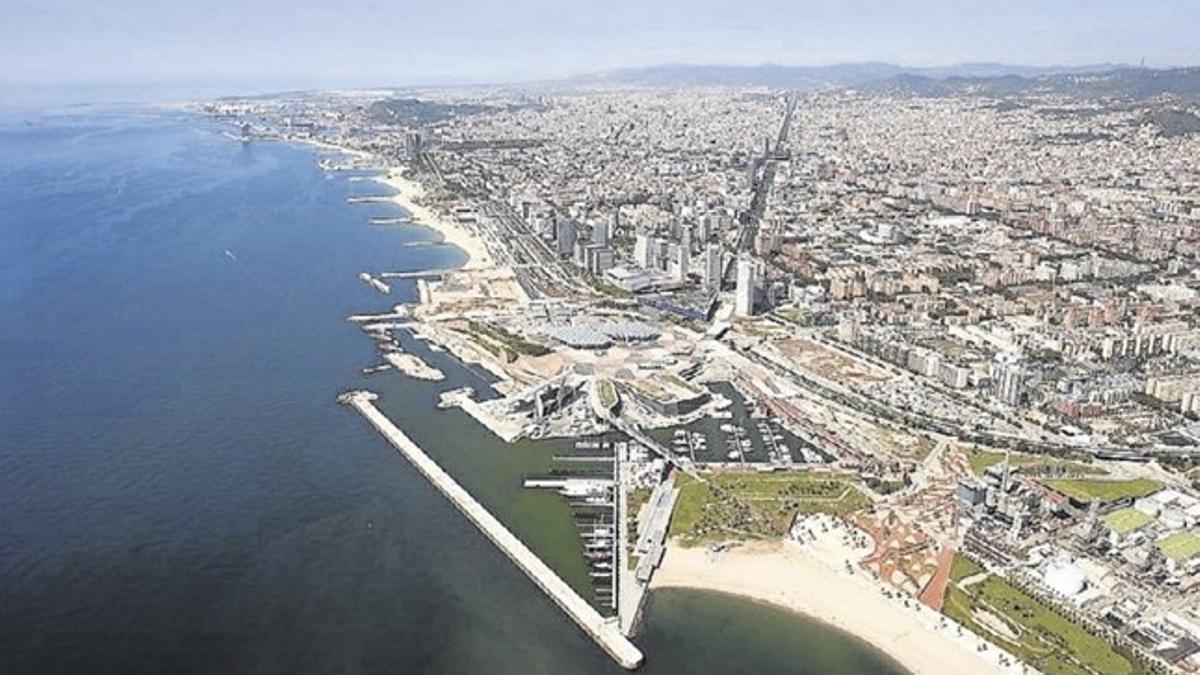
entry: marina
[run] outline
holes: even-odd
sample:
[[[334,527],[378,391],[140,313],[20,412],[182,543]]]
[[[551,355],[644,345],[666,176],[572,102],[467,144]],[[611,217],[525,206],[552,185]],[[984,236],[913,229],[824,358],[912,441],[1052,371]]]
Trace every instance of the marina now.
[[[339,402],[353,407],[435,487],[448,499],[582,629],[622,667],[631,670],[640,666],[643,660],[642,653],[620,631],[615,619],[605,618],[580,596],[409,438],[374,406],[376,395],[366,391],[354,391],[339,395]],[[597,522],[591,529],[592,542],[587,549],[601,555],[606,547],[611,548],[611,535],[606,542],[600,535],[602,528]]]
[[[613,442],[607,438],[575,440],[573,455],[555,455],[552,459],[553,465],[547,475],[527,475],[523,480],[523,487],[531,489],[553,489],[569,504],[581,541],[581,552],[589,569],[589,577],[599,609],[615,613],[618,607],[618,575],[614,572],[621,567],[621,541],[617,535],[619,503],[622,495],[616,471],[617,461],[616,446],[624,445],[624,441]]]
[[[800,465],[820,464],[829,461],[825,455],[783,426],[772,412],[764,409],[742,395],[732,383],[722,381],[706,384],[709,390],[729,400],[729,405],[723,409],[689,424],[678,427],[650,430],[648,434],[666,445],[675,456],[684,458],[698,465],[751,465],[784,470]]]

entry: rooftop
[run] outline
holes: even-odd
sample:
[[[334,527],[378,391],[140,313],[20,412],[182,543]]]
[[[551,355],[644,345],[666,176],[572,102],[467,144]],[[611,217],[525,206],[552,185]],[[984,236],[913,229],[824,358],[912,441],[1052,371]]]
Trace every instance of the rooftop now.
[[[1099,519],[1110,530],[1119,535],[1127,534],[1143,527],[1154,521],[1152,517],[1132,507],[1128,507],[1106,514]]]
[[[1158,541],[1157,546],[1167,557],[1176,562],[1182,562],[1200,554],[1200,537],[1188,531],[1181,531],[1170,535]]]
[[[611,339],[602,332],[582,326],[562,326],[552,328],[547,331],[549,336],[572,347],[587,349],[597,349],[611,346]]]

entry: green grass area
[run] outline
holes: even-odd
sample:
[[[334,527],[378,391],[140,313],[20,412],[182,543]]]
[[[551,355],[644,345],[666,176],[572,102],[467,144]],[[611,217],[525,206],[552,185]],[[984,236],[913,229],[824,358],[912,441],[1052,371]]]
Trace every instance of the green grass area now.
[[[938,337],[923,341],[923,346],[948,356],[952,359],[961,360],[971,358],[974,354],[972,350],[961,344],[952,340],[942,337]]]
[[[598,280],[593,280],[592,285],[595,290],[610,297],[625,300],[634,298],[634,293],[610,283]]]
[[[1167,557],[1176,562],[1182,562],[1200,554],[1200,537],[1186,531],[1180,531],[1172,534],[1158,541],[1156,545]]]
[[[602,379],[597,383],[600,405],[605,408],[610,408],[617,403],[618,399],[616,390],[612,381],[607,379]]]
[[[635,569],[641,557],[632,553],[637,540],[637,517],[641,508],[649,499],[652,494],[652,488],[640,487],[631,491],[627,497],[627,507],[626,512],[627,516],[626,531],[628,540],[625,549],[627,553],[624,557],[626,562],[627,568],[631,570]]]
[[[1025,475],[1046,476],[1061,472],[1083,475],[1103,475],[1107,472],[1100,467],[1082,462],[1045,455],[1033,455],[1013,453],[1011,457],[1012,466],[1020,466]],[[968,450],[968,458],[972,471],[977,475],[982,475],[989,467],[1000,464],[1004,459],[1004,452]]]
[[[501,327],[488,323],[473,321],[469,321],[466,332],[473,337],[482,345],[494,354],[502,356],[509,362],[515,361],[520,355],[541,356],[551,353],[552,350],[542,345],[531,342],[516,334],[512,333]]]
[[[950,573],[950,579],[954,584],[962,580],[986,572],[985,568],[973,560],[963,555],[959,554],[954,557]]]
[[[881,426],[872,425],[867,430],[863,430],[864,437],[875,444],[881,449],[895,456],[917,462],[923,462],[937,446],[936,442],[923,435],[892,430]]]
[[[702,394],[703,390],[673,373],[663,373],[661,378],[665,381],[690,393],[694,396]]]
[[[643,487],[639,487],[631,491],[627,499],[627,511],[631,518],[636,518],[638,512],[651,496],[652,492],[651,488]]]
[[[472,339],[476,344],[495,356],[507,359],[508,354],[502,346],[487,338],[483,334],[479,333],[468,327],[451,326],[450,329]]]
[[[909,485],[902,480],[885,480],[875,477],[865,477],[863,481],[870,488],[880,495],[888,495],[903,489]]]
[[[870,501],[845,477],[815,472],[769,473],[729,471],[708,474],[704,483],[682,474],[677,480],[680,492],[670,527],[670,535],[679,537],[686,546],[733,539],[768,539],[784,536],[797,513],[831,513],[844,514],[866,507]]]
[[[633,387],[646,396],[660,403],[669,403],[675,401],[695,398],[706,393],[703,389],[681,378],[673,373],[657,373],[647,377],[633,380],[631,383]]]
[[[917,436],[917,440],[915,444],[904,453],[910,458],[918,462],[924,462],[932,452],[937,447],[937,443],[925,436]]]
[[[1154,521],[1152,517],[1132,507],[1128,507],[1104,515],[1100,519],[1103,524],[1118,535],[1125,535]]]
[[[1148,479],[1108,480],[1080,479],[1054,479],[1042,481],[1047,486],[1081,502],[1090,502],[1094,497],[1102,502],[1112,502],[1128,498],[1139,498],[1158,491],[1162,486],[1159,482]]]
[[[642,378],[631,381],[634,388],[656,401],[663,403],[669,402],[671,399],[667,392],[660,386],[652,381],[650,378]]]
[[[797,308],[789,307],[775,310],[775,314],[789,321],[799,323],[806,317],[807,313],[804,311]]]
[[[976,633],[994,642],[1047,675],[1093,675],[1100,672],[1109,675],[1129,675],[1146,672],[1129,656],[1070,620],[996,576],[990,576],[964,590],[954,585],[949,586],[943,612]]]

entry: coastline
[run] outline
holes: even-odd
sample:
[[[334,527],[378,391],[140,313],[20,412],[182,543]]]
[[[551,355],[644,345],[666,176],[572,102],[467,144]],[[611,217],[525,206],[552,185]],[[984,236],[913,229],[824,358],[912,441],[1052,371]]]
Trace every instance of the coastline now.
[[[486,246],[476,232],[441,215],[419,201],[425,194],[425,186],[411,177],[405,176],[403,168],[380,168],[384,173],[369,178],[392,189],[397,193],[386,198],[405,209],[412,216],[412,224],[428,228],[443,235],[441,243],[459,248],[468,256],[467,260],[455,269],[459,271],[481,270],[495,268],[495,263]],[[312,139],[281,139],[285,142],[298,143],[370,161],[380,167],[385,166],[379,157],[367,151]]]
[[[426,227],[442,234],[443,243],[456,247],[465,252],[469,259],[457,269],[464,271],[487,269],[494,267],[494,262],[482,240],[475,232],[466,227],[438,214],[420,202],[425,193],[423,185],[404,175],[400,169],[387,169],[384,175],[373,177],[377,181],[397,191],[390,199],[411,214],[414,224]]]
[[[713,555],[706,547],[686,548],[673,540],[667,544],[662,565],[653,576],[648,590],[675,588],[722,593],[746,601],[768,604],[803,616],[846,633],[878,650],[915,675],[936,675],[963,672],[1011,675],[1037,672],[1013,658],[1007,667],[996,660],[1003,652],[911,597],[907,608],[901,599],[884,596],[885,586],[858,568],[852,575],[840,567],[841,560],[861,558],[861,553],[827,535],[814,544],[752,542]],[[441,233],[442,243],[457,247],[467,255],[467,260],[455,270],[466,272],[495,269],[495,263],[478,233],[423,204],[426,186],[406,175],[403,168],[388,168],[370,179],[396,191],[388,198],[411,214],[413,223]],[[321,147],[378,162],[378,158],[368,152],[319,143]],[[455,350],[451,350],[459,360],[473,362]],[[988,651],[977,651],[985,643]]]
[[[997,661],[1002,652],[993,646],[980,653],[981,639],[932,610],[910,598],[906,608],[902,600],[889,598],[882,593],[884,587],[858,568],[852,574],[831,565],[832,559],[854,551],[824,536],[823,541],[805,544],[753,542],[713,554],[707,547],[686,548],[673,541],[668,543],[663,563],[652,579],[651,590],[662,588],[685,588],[720,592],[781,607],[833,626],[869,643],[915,675],[942,675],[946,673],[1029,673],[1014,658],[1007,668]],[[824,550],[808,552],[814,547]]]
[[[915,675],[940,675],[961,672],[1005,674],[1034,673],[1014,658],[1006,668],[996,660],[1001,652],[992,645],[980,653],[983,640],[912,598],[906,608],[901,600],[883,595],[884,586],[859,568],[852,575],[839,568],[839,561],[861,557],[847,546],[826,535],[818,542],[802,547],[791,542],[745,544],[714,555],[705,548],[685,548],[672,541],[667,544],[662,565],[653,576],[649,589],[678,588],[722,593],[748,601],[764,603],[799,614],[846,633],[878,650]],[[496,265],[477,232],[438,213],[422,203],[426,186],[406,175],[403,168],[389,168],[370,179],[395,190],[390,199],[410,213],[414,223],[441,233],[443,243],[462,249],[468,259],[456,269],[466,272],[493,269]],[[369,153],[329,146],[366,159],[378,160]]]

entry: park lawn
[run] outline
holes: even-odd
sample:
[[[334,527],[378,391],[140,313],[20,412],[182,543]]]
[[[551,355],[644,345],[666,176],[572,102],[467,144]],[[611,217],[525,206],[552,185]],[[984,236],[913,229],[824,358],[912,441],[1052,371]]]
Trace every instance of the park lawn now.
[[[864,508],[870,502],[846,477],[814,472],[766,473],[741,471],[722,471],[706,475],[704,483],[685,475],[679,475],[676,482],[680,489],[670,527],[670,535],[678,538],[687,546],[731,539],[770,539],[784,536],[798,513],[827,513],[844,514]]]
[[[598,384],[598,390],[601,406],[605,408],[610,408],[618,401],[615,387],[612,381],[607,379],[601,379]]]
[[[1184,562],[1200,553],[1200,538],[1190,532],[1181,531],[1172,534],[1158,541],[1156,545],[1165,556],[1176,562]]]
[[[977,575],[986,571],[982,566],[973,560],[961,554],[956,554],[953,560],[950,575],[951,582],[956,583],[964,579]]]
[[[640,557],[632,554],[637,538],[637,519],[639,511],[652,495],[652,489],[645,487],[639,487],[630,491],[627,497],[627,529],[628,541],[624,543],[626,553],[624,555],[628,569],[635,570]]]
[[[1162,483],[1149,479],[1140,478],[1124,480],[1068,479],[1054,479],[1041,481],[1047,486],[1081,502],[1089,502],[1094,498],[1105,503],[1130,498],[1140,498],[1158,491],[1162,488]]]
[[[1048,675],[1092,675],[1099,672],[1108,675],[1131,675],[1145,672],[1140,666],[1101,638],[1093,635],[1055,611],[996,576],[990,576],[965,590],[950,585],[942,611],[948,616]],[[982,612],[990,613],[993,622],[998,618],[1008,626],[1007,636],[984,626],[988,621]]]
[[[1014,453],[1011,456],[1012,465],[1021,467],[1028,475],[1042,475],[1058,469],[1082,475],[1103,475],[1107,473],[1103,468],[1082,462],[1045,455],[1033,455]],[[995,451],[982,451],[968,450],[968,459],[972,472],[977,475],[981,475],[990,467],[1001,463],[1004,459],[1004,453]]]
[[[494,324],[472,320],[468,322],[465,332],[473,337],[487,348],[492,353],[504,356],[506,360],[510,362],[515,360],[522,355],[537,357],[549,354],[552,350],[542,345],[528,341],[520,335],[513,333],[502,327]]]
[[[627,504],[627,510],[631,516],[635,516],[640,509],[649,499],[652,493],[652,489],[645,487],[638,487],[629,492]]]
[[[1103,524],[1118,535],[1123,535],[1149,524],[1155,520],[1150,516],[1130,506],[1104,515],[1100,519]]]

